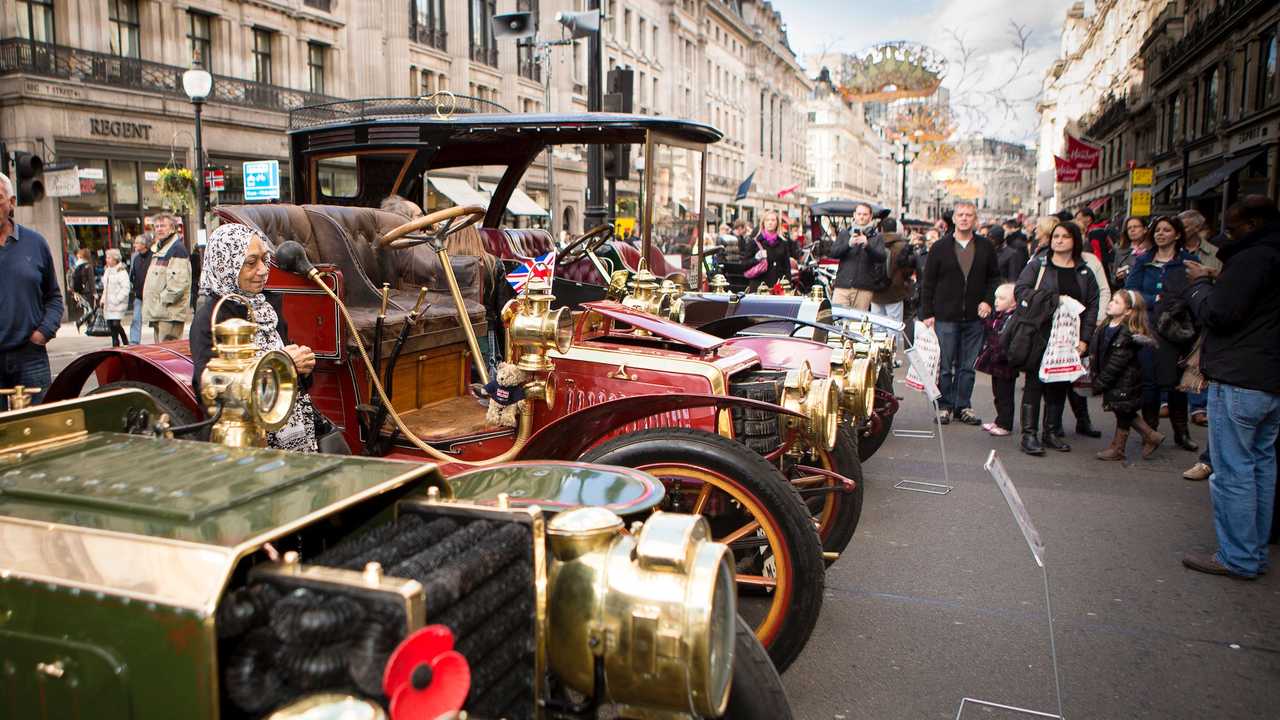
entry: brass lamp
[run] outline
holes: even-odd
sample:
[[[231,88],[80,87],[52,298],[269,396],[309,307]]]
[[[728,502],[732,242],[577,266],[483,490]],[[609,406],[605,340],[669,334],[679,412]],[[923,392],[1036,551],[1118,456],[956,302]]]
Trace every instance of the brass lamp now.
[[[548,372],[554,369],[554,365],[547,357],[547,352],[552,349],[562,353],[568,352],[572,344],[572,318],[567,308],[551,309],[551,305],[555,298],[550,292],[550,285],[544,279],[531,279],[518,310],[512,317],[509,326],[511,344],[519,350],[518,368],[530,372]]]
[[[642,260],[638,269],[632,279],[630,293],[622,302],[624,306],[646,313],[663,317],[669,312],[670,298],[659,292],[660,286],[658,279],[648,268],[647,263]]]
[[[729,284],[725,275],[717,273],[710,281],[710,291],[713,293],[729,293]]]
[[[273,350],[259,356],[254,340],[257,324],[238,318],[231,318],[213,326],[214,357],[207,364],[201,376],[201,400],[208,414],[213,415],[221,403],[221,417],[211,430],[211,442],[236,447],[262,447],[266,445],[266,432],[277,430],[285,425],[297,399],[297,372],[292,360],[285,352]],[[217,317],[218,310],[225,297],[214,306],[213,318]]]
[[[834,448],[838,431],[840,400],[840,393],[835,383],[829,378],[815,378],[806,360],[799,369],[789,370],[785,379],[781,406],[799,413],[804,417],[783,416],[784,423],[814,449],[830,450]]]
[[[669,279],[663,281],[658,293],[667,300],[663,317],[677,323],[683,323],[685,316],[685,307],[682,297],[685,288],[679,284]]]
[[[710,540],[709,526],[701,516],[655,512],[633,536],[622,533],[622,519],[602,507],[583,507],[556,515],[546,526],[552,558],[548,574],[549,614],[548,618],[549,666],[568,686],[589,695],[598,693],[617,704],[620,717],[720,717],[727,704],[732,672],[736,608],[736,591],[728,547]],[[602,662],[605,688],[596,688],[596,661]],[[667,709],[671,714],[652,715],[654,708]]]

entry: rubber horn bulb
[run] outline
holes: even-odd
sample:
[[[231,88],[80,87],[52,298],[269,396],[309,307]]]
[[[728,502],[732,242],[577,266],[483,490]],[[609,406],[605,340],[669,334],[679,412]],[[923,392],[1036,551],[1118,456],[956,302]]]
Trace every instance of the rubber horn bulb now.
[[[308,277],[317,272],[314,266],[307,257],[305,250],[300,244],[295,241],[290,240],[282,243],[277,247],[274,260],[276,267],[284,271]]]

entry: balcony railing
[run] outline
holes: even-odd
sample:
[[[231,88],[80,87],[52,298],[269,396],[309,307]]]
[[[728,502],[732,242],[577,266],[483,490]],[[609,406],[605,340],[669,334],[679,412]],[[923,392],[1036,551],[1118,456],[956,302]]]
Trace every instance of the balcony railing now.
[[[35,42],[19,38],[0,39],[0,76],[21,73],[119,88],[159,93],[181,98],[187,98],[182,85],[182,76],[186,68],[57,45]],[[336,100],[329,96],[241,79],[215,75],[210,101],[280,111]]]
[[[518,72],[521,77],[537,82],[541,82],[540,64],[533,59],[521,57],[518,62]]]
[[[498,51],[497,46],[485,46],[472,44],[470,50],[470,56],[472,61],[482,63],[494,67],[498,67]]]
[[[446,50],[447,33],[445,29],[419,25],[412,25],[410,32],[411,39],[416,42],[440,50]]]

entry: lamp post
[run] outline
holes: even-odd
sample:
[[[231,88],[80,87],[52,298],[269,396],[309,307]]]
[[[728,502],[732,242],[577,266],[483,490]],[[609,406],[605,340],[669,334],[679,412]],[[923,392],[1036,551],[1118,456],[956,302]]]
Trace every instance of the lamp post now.
[[[918,141],[923,132],[917,130],[914,135],[916,141],[912,142],[904,138],[898,142],[890,153],[891,160],[901,166],[901,197],[899,217],[906,217],[908,206],[907,168],[917,158],[921,151]]]
[[[201,113],[203,104],[211,93],[213,80],[212,75],[196,63],[181,76],[184,90],[194,106],[195,129],[196,177],[196,235],[195,242],[197,246],[203,238],[204,228],[205,184],[205,171],[202,141]]]

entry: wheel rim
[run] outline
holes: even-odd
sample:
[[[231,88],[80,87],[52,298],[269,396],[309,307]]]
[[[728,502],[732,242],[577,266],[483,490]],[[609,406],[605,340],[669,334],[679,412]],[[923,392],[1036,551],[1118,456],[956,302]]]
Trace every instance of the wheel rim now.
[[[736,574],[739,586],[750,586],[772,588],[771,601],[764,618],[755,628],[755,633],[763,645],[769,646],[781,630],[784,615],[791,598],[793,565],[775,519],[739,484],[730,478],[704,468],[680,464],[654,464],[637,467],[663,481],[671,497],[692,498],[692,507],[680,511],[702,514],[718,492],[739,504],[752,519],[746,523],[729,523],[736,528],[726,533],[713,531],[715,541],[729,544],[737,566],[737,561],[745,557],[745,553],[756,552],[756,548],[751,547],[735,550],[732,544],[750,536],[758,530],[763,532],[775,564],[775,576]],[[674,483],[679,483],[678,489],[670,487]]]
[[[819,510],[805,497],[805,504],[817,524],[820,538],[825,543],[831,531],[832,524],[840,508],[840,499],[841,489],[837,487],[833,490],[824,493],[825,498]],[[828,476],[804,475],[802,471],[793,466],[789,474],[789,480],[795,488],[803,494],[806,489],[836,485],[838,481]],[[816,466],[833,473],[839,473],[829,451],[822,449],[816,452]]]

